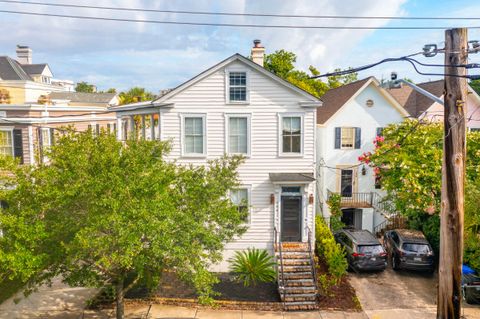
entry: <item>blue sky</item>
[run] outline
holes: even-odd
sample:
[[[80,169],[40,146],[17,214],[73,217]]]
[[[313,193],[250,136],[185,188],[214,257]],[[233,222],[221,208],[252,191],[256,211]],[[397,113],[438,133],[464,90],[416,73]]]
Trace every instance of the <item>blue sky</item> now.
[[[57,78],[91,82],[103,90],[112,87],[123,90],[133,86],[142,86],[154,92],[175,86],[234,53],[249,54],[253,38],[260,38],[269,53],[282,48],[297,53],[297,66],[304,69],[312,64],[323,72],[371,63],[387,57],[396,57],[420,51],[425,43],[437,43],[440,47],[444,38],[444,30],[411,31],[361,30],[305,30],[253,29],[121,23],[12,15],[0,13],[2,24],[2,40],[0,44],[0,55],[15,56],[15,44],[29,45],[33,50],[34,63],[48,62]],[[142,0],[49,0],[44,2],[87,4],[109,6],[150,8],[177,10],[303,14],[411,16],[463,16],[480,17],[480,2],[473,0],[354,0],[306,0],[288,1],[266,0],[227,0],[219,1],[197,0],[154,1]],[[404,25],[480,26],[480,21],[461,22],[449,21],[336,21],[294,20],[269,18],[192,16],[168,14],[150,14],[135,12],[112,12],[89,9],[65,9],[0,3],[0,10],[12,10],[147,19],[221,22],[226,23],[282,24],[395,26]],[[397,71],[401,77],[409,77],[419,82],[437,78],[416,75],[408,64],[392,62],[361,73],[361,77],[372,75],[388,78],[391,71]],[[469,31],[470,39],[480,39],[480,30]],[[433,58],[420,60],[432,63],[441,62],[443,56]],[[473,62],[480,62],[480,54],[470,56]]]

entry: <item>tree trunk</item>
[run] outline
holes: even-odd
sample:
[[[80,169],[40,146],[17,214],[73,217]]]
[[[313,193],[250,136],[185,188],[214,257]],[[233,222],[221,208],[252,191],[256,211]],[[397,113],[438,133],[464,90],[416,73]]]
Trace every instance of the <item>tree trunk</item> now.
[[[123,319],[124,317],[124,288],[123,290],[124,283],[124,279],[122,278],[117,281],[115,288],[116,290],[116,319]]]

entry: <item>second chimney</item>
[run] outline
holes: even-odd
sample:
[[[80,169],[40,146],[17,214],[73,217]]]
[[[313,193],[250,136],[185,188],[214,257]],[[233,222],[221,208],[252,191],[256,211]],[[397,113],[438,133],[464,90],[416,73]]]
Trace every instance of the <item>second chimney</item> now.
[[[252,61],[257,64],[263,67],[264,65],[264,61],[265,49],[262,45],[260,40],[255,40],[253,41],[254,45],[251,51],[251,53]]]
[[[21,64],[32,64],[32,50],[27,46],[17,45],[16,54],[17,52],[17,61]]]

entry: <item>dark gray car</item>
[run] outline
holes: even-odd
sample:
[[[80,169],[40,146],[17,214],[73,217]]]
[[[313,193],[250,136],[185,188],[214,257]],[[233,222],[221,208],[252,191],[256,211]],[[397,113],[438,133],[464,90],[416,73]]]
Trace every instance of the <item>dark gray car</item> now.
[[[347,254],[347,258],[350,268],[359,271],[364,271],[385,270],[387,263],[387,255],[383,247],[375,236],[367,230],[350,230],[344,229],[335,233],[335,238],[338,243],[343,246]]]
[[[384,236],[384,244],[390,258],[393,270],[404,269],[433,272],[435,268],[434,255],[432,247],[426,239],[422,232],[415,230],[397,229],[395,230],[387,231]]]

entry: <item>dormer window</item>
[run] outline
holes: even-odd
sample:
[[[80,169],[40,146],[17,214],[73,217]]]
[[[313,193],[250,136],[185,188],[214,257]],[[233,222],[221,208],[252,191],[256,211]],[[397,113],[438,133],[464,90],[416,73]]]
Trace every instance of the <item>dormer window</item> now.
[[[228,75],[229,79],[228,80],[228,92],[229,102],[234,103],[243,103],[247,102],[247,73],[245,72],[233,71],[235,72],[229,72]]]

